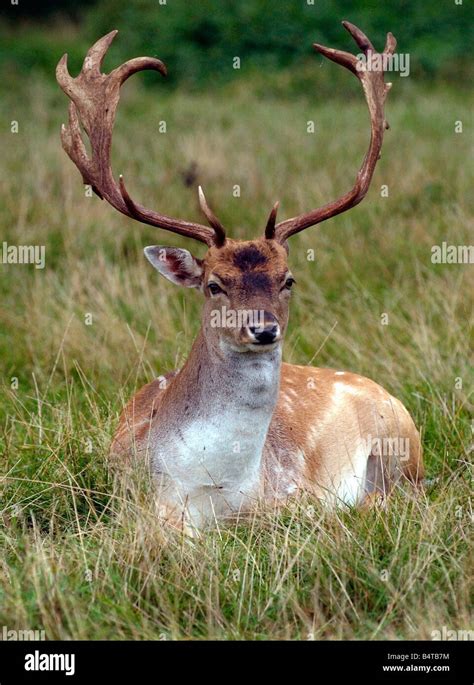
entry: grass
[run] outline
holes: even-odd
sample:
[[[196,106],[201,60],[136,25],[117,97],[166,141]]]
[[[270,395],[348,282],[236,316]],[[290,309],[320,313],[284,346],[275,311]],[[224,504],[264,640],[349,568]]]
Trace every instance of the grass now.
[[[143,258],[142,246],[159,242],[187,247],[200,257],[203,248],[161,231],[135,225],[95,198],[86,197],[78,175],[60,147],[58,129],[66,114],[66,100],[51,83],[34,74],[25,81],[2,79],[1,121],[19,121],[19,133],[2,133],[0,226],[2,238],[10,244],[46,245],[46,269],[25,265],[0,265],[1,463],[0,490],[0,623],[11,629],[44,629],[48,639],[430,639],[432,630],[472,628],[472,502],[469,334],[472,317],[472,265],[432,265],[431,246],[442,243],[469,244],[468,224],[473,214],[472,169],[467,162],[469,107],[465,94],[449,88],[429,90],[397,78],[387,106],[391,127],[369,196],[359,208],[292,239],[290,261],[297,280],[285,350],[286,361],[347,369],[371,377],[405,402],[422,431],[429,484],[417,498],[402,490],[395,493],[388,510],[324,512],[305,498],[278,512],[261,511],[248,523],[217,529],[194,541],[159,527],[154,516],[146,473],[127,485],[113,483],[106,469],[107,449],[123,403],[140,385],[183,362],[199,326],[200,297],[159,279]],[[236,84],[204,94],[145,92],[134,82],[126,85],[115,134],[114,168],[124,174],[133,197],[165,212],[200,221],[195,191],[185,187],[180,174],[194,160],[210,201],[233,237],[248,238],[262,231],[270,206],[279,197],[284,217],[329,200],[350,187],[368,141],[367,115],[356,83],[348,77],[347,91],[329,99],[318,97],[316,73],[313,94],[288,101],[275,97],[272,83]],[[306,134],[306,121],[315,120],[316,133]],[[456,120],[464,121],[464,134],[453,132]],[[160,120],[167,120],[167,134],[157,132]],[[241,198],[232,196],[235,184],[241,185]],[[388,184],[389,197],[381,197],[381,185]]]

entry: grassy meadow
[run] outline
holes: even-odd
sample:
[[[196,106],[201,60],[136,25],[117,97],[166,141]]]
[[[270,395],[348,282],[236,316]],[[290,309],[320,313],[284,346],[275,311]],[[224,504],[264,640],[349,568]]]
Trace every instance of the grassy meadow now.
[[[45,629],[47,639],[429,639],[433,630],[472,628],[472,435],[469,333],[472,322],[473,266],[431,264],[431,247],[440,243],[469,244],[468,223],[473,219],[472,168],[468,162],[470,105],[465,92],[446,86],[428,88],[395,76],[386,111],[391,126],[369,195],[357,209],[290,239],[290,264],[297,280],[285,348],[285,361],[350,370],[373,378],[405,403],[422,431],[428,482],[418,497],[403,488],[395,493],[388,509],[325,512],[313,502],[301,500],[281,512],[261,511],[248,523],[219,528],[193,540],[160,528],[155,519],[146,475],[127,485],[114,484],[106,469],[107,450],[123,404],[140,385],[183,363],[199,326],[200,295],[177,288],[158,276],[142,256],[143,246],[160,243],[186,247],[201,257],[204,247],[128,220],[95,197],[86,197],[79,174],[60,147],[59,125],[66,120],[67,100],[52,81],[33,73],[27,78],[1,81],[0,225],[2,242],[46,246],[46,268],[0,264],[0,624],[19,629]],[[349,74],[336,94],[318,91],[319,60],[315,61],[313,86],[296,97],[282,97],[292,73],[234,83],[201,93],[143,88],[138,76],[125,86],[117,120],[114,151],[114,172],[123,173],[133,198],[164,212],[199,221],[196,189],[183,183],[183,173],[195,161],[198,181],[232,237],[250,238],[262,231],[273,201],[281,199],[281,219],[328,201],[350,188],[368,142],[368,116],[358,84]],[[455,133],[455,121],[463,121],[464,133]],[[18,121],[19,133],[10,133],[10,121]],[[315,121],[315,133],[307,133],[307,121]],[[241,187],[241,197],[233,197],[233,186]],[[168,132],[158,132],[164,119]]]

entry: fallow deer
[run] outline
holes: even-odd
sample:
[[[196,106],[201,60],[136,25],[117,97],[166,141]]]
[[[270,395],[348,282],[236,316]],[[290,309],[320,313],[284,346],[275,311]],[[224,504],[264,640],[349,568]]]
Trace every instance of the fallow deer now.
[[[295,282],[288,265],[288,239],[295,234],[356,206],[366,196],[380,152],[387,123],[384,117],[384,102],[391,85],[384,83],[384,72],[365,69],[364,62],[353,54],[315,44],[316,51],[352,72],[361,82],[370,113],[371,135],[367,152],[352,189],[338,199],[308,213],[276,223],[278,203],[272,209],[262,238],[246,241],[230,240],[199,189],[200,206],[210,226],[172,218],[141,206],[129,196],[122,175],[116,182],[110,164],[112,133],[121,84],[138,70],[153,69],[166,76],[166,66],[158,59],[144,57],[132,59],[105,75],[99,69],[116,30],[101,38],[88,52],[78,78],[69,76],[65,54],[57,66],[57,81],[70,99],[68,127],[62,126],[62,146],[96,194],[128,217],[205,243],[208,249],[203,259],[194,258],[187,250],[163,246],[145,247],[145,255],[154,267],[173,283],[198,290],[205,296],[201,328],[183,367],[144,386],[126,405],[112,443],[111,456],[121,462],[147,458],[156,483],[161,515],[169,522],[199,529],[219,518],[250,511],[258,501],[280,503],[304,490],[330,505],[357,505],[378,494],[383,498],[401,477],[418,484],[423,474],[420,437],[410,415],[401,402],[371,380],[352,373],[282,363],[282,346],[287,324],[291,288]],[[376,53],[369,39],[353,24],[342,22],[366,57]],[[238,316],[231,325],[212,325],[215,314],[224,310],[236,314],[259,312],[258,321]],[[388,32],[384,55],[392,55],[397,41]],[[87,152],[81,136],[81,124],[90,141],[91,155]],[[407,451],[395,449],[402,443],[408,447]]]

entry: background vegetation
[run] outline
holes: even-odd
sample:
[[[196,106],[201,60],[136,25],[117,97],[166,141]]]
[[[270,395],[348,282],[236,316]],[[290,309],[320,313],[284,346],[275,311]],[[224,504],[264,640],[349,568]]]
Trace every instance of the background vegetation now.
[[[291,68],[292,79],[296,79],[295,93],[301,92],[299,81],[313,63],[311,44],[316,41],[330,45],[342,43],[340,20],[347,17],[370,35],[374,43],[382,46],[388,29],[398,37],[400,52],[410,52],[412,73],[426,81],[455,80],[460,83],[472,73],[472,46],[474,42],[472,3],[466,1],[459,6],[452,0],[429,3],[413,0],[382,2],[375,0],[316,0],[310,5],[307,0],[264,1],[258,0],[239,0],[224,3],[219,0],[201,0],[194,2],[171,0],[108,0],[81,2],[58,0],[36,3],[32,0],[21,0],[18,6],[5,5],[2,11],[5,23],[1,32],[0,65],[23,72],[39,68],[49,75],[53,74],[58,54],[69,51],[72,65],[79,68],[85,51],[98,37],[117,27],[124,34],[110,50],[110,64],[128,59],[131,54],[158,56],[169,66],[169,84],[198,88],[229,81],[256,72],[266,74]],[[330,88],[339,77],[332,74],[324,78],[323,74],[318,73],[318,87]],[[241,57],[241,70],[233,69],[233,56]],[[307,86],[314,83],[307,74]]]
[[[57,14],[58,2],[47,17],[9,16],[0,29],[1,241],[46,246],[46,270],[20,265],[0,265],[0,447],[0,624],[19,629],[45,629],[48,638],[217,639],[431,638],[432,630],[472,628],[472,419],[469,334],[472,329],[472,265],[432,265],[431,246],[442,243],[469,244],[473,216],[470,113],[472,106],[465,88],[466,4],[380,3],[317,2],[316,8],[299,3],[213,2],[127,3],[113,0]],[[63,50],[70,51],[73,74],[91,41],[112,28],[122,29],[106,65],[141,53],[156,54],[169,62],[176,79],[168,86],[154,74],[145,90],[137,76],[125,85],[116,128],[113,168],[124,173],[133,196],[168,213],[199,220],[195,183],[203,183],[214,208],[234,237],[253,237],[262,229],[271,204],[280,198],[282,218],[327,201],[348,188],[367,146],[368,120],[359,85],[350,75],[307,51],[314,39],[350,50],[350,40],[338,23],[343,17],[360,24],[379,45],[390,28],[412,57],[413,73],[404,79],[395,74],[386,112],[391,125],[369,197],[356,209],[292,239],[290,260],[297,279],[285,352],[286,361],[348,369],[374,378],[407,404],[423,434],[429,484],[417,498],[404,488],[396,493],[388,510],[324,512],[314,502],[302,501],[280,512],[262,512],[250,522],[209,532],[201,539],[189,540],[157,526],[146,474],[124,489],[111,482],[106,466],[107,449],[123,403],[139,385],[183,362],[199,326],[200,297],[159,279],[142,257],[143,245],[158,243],[186,246],[200,256],[203,248],[155,229],[135,225],[95,198],[86,197],[77,172],[59,146],[59,126],[66,118],[66,102],[51,73]],[[238,75],[230,67],[233,55],[241,54],[243,67]],[[183,181],[193,162],[198,165],[190,187]],[[158,133],[160,120],[167,120],[167,134]],[[316,123],[315,134],[306,133],[309,119]],[[234,184],[241,185],[241,198],[231,195]],[[316,261],[307,261],[307,249],[315,249]],[[455,121],[463,121],[463,133],[455,133]],[[18,121],[19,133],[11,133],[11,121]],[[387,183],[388,198],[379,191]]]

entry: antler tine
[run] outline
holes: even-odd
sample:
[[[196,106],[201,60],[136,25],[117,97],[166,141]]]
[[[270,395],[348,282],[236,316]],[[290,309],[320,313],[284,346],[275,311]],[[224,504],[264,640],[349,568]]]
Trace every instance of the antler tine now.
[[[371,136],[368,150],[360,168],[353,188],[343,196],[315,210],[284,221],[277,224],[275,228],[275,239],[283,243],[292,235],[309,227],[320,223],[357,205],[365,196],[370,185],[375,167],[380,155],[384,131],[389,126],[384,117],[384,102],[391,85],[384,82],[383,61],[381,70],[370,68],[353,54],[323,46],[315,43],[314,48],[326,57],[350,70],[361,81],[370,115],[371,123]],[[349,22],[343,21],[343,25],[353,38],[366,57],[371,58],[372,54],[377,55],[370,40],[362,31]],[[390,32],[387,37],[384,54],[392,54],[396,46],[396,40]]]
[[[83,71],[88,69],[93,70],[97,73],[95,74],[100,74],[100,70],[107,51],[118,32],[118,30],[113,30],[96,41],[87,52],[83,65]]]
[[[356,73],[357,58],[353,55],[344,51],[331,48],[321,45],[317,43],[314,43],[313,46],[318,52],[327,58],[345,67],[354,73]]]
[[[75,79],[70,76],[67,65],[67,55],[63,56],[57,65],[56,74],[58,83],[71,100],[69,107],[69,125],[62,127],[61,136],[63,147],[82,175],[84,183],[91,185],[95,193],[122,213],[136,220],[198,240],[208,245],[222,244],[225,239],[223,228],[218,229],[170,217],[146,208],[132,200],[125,187],[123,178],[118,185],[113,175],[110,160],[112,136],[117,106],[120,98],[120,87],[130,76],[141,70],[152,69],[166,76],[166,66],[157,58],[141,57],[131,59],[107,74],[101,73],[100,69],[106,52],[118,31],[112,31],[97,41],[88,51],[80,73]],[[88,155],[82,138],[81,125],[89,138],[92,154]]]
[[[198,191],[199,202],[201,210],[206,217],[210,225],[215,231],[215,242],[214,240],[216,246],[221,246],[224,244],[226,236],[225,231],[222,225],[210,208],[205,197],[204,191],[200,185]]]
[[[268,218],[267,223],[265,230],[265,237],[268,239],[273,239],[275,236],[275,230],[276,218],[279,207],[279,200],[273,206],[273,207]]]
[[[346,21],[343,21],[342,24],[345,29],[349,32],[354,39],[357,44],[366,54],[368,50],[375,52],[374,47],[369,39],[360,29],[350,22]]]
[[[387,54],[393,54],[396,48],[397,43],[396,39],[391,32],[387,33],[385,48],[384,49],[384,53]]]

